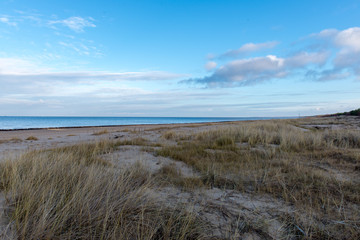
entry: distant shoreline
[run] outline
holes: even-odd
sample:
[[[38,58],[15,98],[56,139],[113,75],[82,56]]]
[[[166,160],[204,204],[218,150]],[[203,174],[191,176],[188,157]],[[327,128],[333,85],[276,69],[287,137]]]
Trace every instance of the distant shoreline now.
[[[129,123],[125,122],[124,124],[115,124],[93,125],[85,125],[63,126],[51,126],[49,122],[49,126],[30,127],[2,128],[0,127],[0,132],[15,131],[39,130],[60,129],[80,129],[87,128],[116,127],[147,126],[151,126],[162,125],[167,126],[177,124],[175,125],[184,124],[204,124],[236,122],[253,121],[265,120],[286,119],[295,119],[300,117],[246,117],[238,118],[234,117],[224,118],[219,117],[205,118],[207,117],[202,118],[180,117],[182,118],[170,117],[150,117],[148,118],[144,117],[144,119],[158,119],[162,120],[171,119],[176,119],[180,122],[164,122],[156,121],[158,122],[140,123]],[[57,117],[13,117],[16,118],[44,118],[42,119],[51,118],[56,119]],[[78,120],[84,118],[86,119],[87,117],[58,117],[60,118],[78,118]],[[184,119],[194,119],[194,122],[188,122],[180,121]],[[113,117],[94,117],[95,118],[111,119]],[[132,117],[124,117],[125,120]],[[0,125],[1,127],[1,116],[0,118]],[[123,119],[120,116],[119,119]],[[134,117],[135,120],[138,117]],[[8,118],[9,116],[3,117]],[[89,117],[91,119],[92,117]]]
[[[78,126],[58,127],[54,127],[34,128],[29,128],[9,129],[0,129],[0,133],[2,131],[6,132],[17,131],[41,130],[58,130],[75,129],[96,128],[111,128],[116,127],[114,128],[123,127],[132,127],[137,126],[135,127],[155,126],[164,126],[177,125],[175,126],[182,125],[208,124],[221,123],[225,123],[253,121],[262,121],[260,120],[245,120],[241,121],[226,121],[210,122],[206,122],[186,123],[163,123],[159,124],[155,123],[143,124],[137,124],[117,125],[107,125],[87,126]],[[267,119],[261,119],[264,120],[269,120]]]
[[[89,142],[98,141],[102,139],[124,139],[131,135],[142,134],[139,136],[143,137],[147,135],[147,133],[154,133],[168,131],[193,128],[195,132],[201,129],[217,128],[217,126],[228,126],[237,125],[238,123],[255,122],[260,120],[245,120],[243,121],[211,122],[193,123],[180,123],[158,124],[147,124],[107,126],[84,126],[70,127],[48,128],[18,129],[0,130],[0,155],[5,152],[14,151],[24,151],[30,149],[40,149],[67,146],[83,142]]]

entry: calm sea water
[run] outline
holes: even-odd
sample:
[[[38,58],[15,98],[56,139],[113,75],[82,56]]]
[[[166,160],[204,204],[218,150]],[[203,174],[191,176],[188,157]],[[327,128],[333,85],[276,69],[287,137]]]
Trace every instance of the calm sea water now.
[[[252,117],[240,118],[210,118],[176,117],[24,117],[4,116],[0,116],[0,130],[21,129],[40,128],[63,127],[93,126],[129,125],[150,124],[160,124],[183,123],[217,122],[230,121],[261,120],[259,119],[275,119],[273,118]]]

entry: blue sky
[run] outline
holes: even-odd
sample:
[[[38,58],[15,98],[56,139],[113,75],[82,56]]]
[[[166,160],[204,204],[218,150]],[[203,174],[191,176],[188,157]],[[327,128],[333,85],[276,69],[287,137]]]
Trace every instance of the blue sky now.
[[[168,0],[148,1],[79,1],[1,0],[0,8],[0,115],[29,116],[145,116],[228,117],[271,116],[302,116],[351,110],[360,107],[360,1],[258,1]]]

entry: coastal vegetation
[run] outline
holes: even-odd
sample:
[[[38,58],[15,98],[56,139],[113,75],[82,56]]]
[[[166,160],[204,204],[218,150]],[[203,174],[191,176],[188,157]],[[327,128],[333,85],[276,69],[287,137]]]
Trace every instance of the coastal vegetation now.
[[[38,139],[38,138],[34,136],[30,136],[26,138],[26,140],[31,141],[37,141]]]
[[[106,129],[104,130],[98,131],[93,133],[93,135],[99,135],[108,134],[108,130]]]
[[[241,238],[274,239],[360,239],[360,130],[356,122],[350,122],[345,118],[326,117],[285,120],[276,120],[205,124],[185,128],[171,126],[144,130],[107,131],[106,135],[115,138],[54,148],[32,150],[0,162],[0,188],[5,197],[5,216],[16,239],[237,239]],[[123,164],[120,159],[128,153],[138,155],[130,155],[131,164]],[[152,166],[140,161],[138,156],[154,160]]]
[[[317,239],[338,238],[354,239],[360,236],[360,216],[359,212],[360,196],[360,178],[350,179],[343,172],[349,172],[355,175],[359,174],[360,166],[360,131],[305,131],[292,125],[290,121],[279,121],[273,122],[257,122],[203,132],[191,135],[186,139],[182,137],[172,136],[179,141],[176,146],[165,147],[157,151],[159,155],[169,157],[184,162],[200,172],[203,186],[225,189],[233,189],[254,194],[269,194],[276,198],[280,198],[296,207],[297,211],[284,223],[294,235]]]
[[[175,207],[171,209],[162,207],[152,198],[148,189],[155,188],[154,182],[149,173],[140,164],[126,169],[115,169],[107,162],[101,159],[99,155],[113,150],[116,145],[111,142],[99,142],[94,144],[84,144],[49,150],[28,152],[16,160],[11,160],[1,163],[1,180],[0,187],[6,194],[9,207],[7,214],[13,224],[19,239],[195,239],[201,236],[201,222],[185,209]]]
[[[348,112],[338,113],[337,113],[332,116],[344,116],[342,115],[349,116],[360,116],[360,108],[358,109],[352,110]]]

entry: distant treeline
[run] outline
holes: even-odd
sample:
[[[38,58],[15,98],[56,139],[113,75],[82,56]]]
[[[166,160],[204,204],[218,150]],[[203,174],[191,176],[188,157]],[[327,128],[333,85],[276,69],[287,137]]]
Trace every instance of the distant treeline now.
[[[347,112],[332,114],[335,116],[345,115],[356,116],[360,116],[360,108],[358,109]]]

